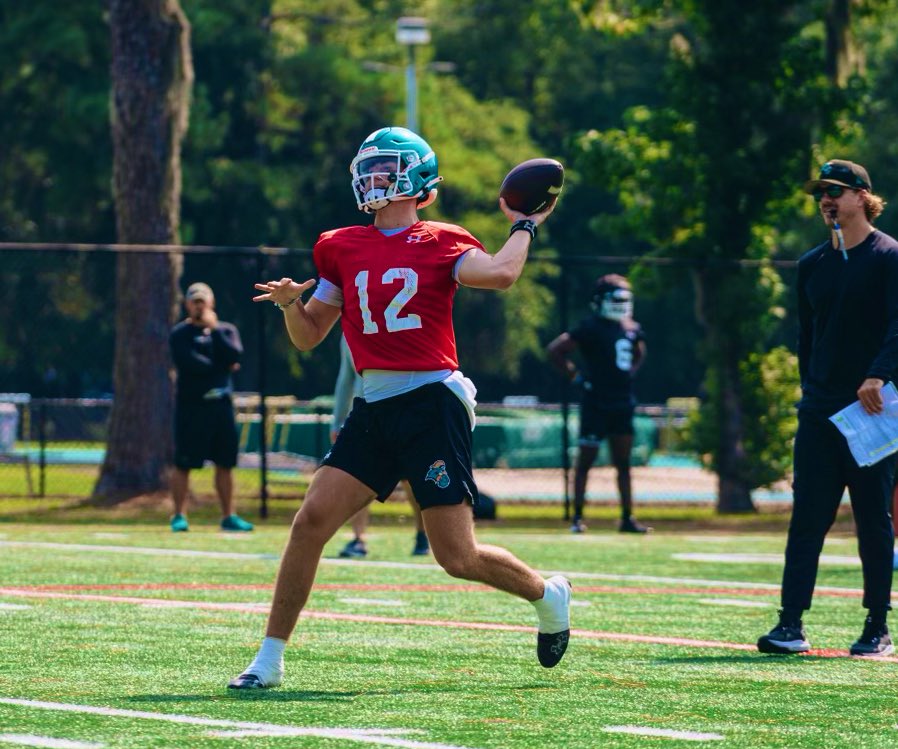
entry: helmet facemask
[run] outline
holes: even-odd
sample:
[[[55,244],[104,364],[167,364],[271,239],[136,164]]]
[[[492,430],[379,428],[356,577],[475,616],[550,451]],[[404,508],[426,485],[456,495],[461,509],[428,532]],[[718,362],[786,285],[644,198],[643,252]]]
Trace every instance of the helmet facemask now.
[[[629,289],[618,288],[605,294],[600,307],[600,315],[610,320],[614,320],[618,321],[632,317],[633,313],[633,294]]]
[[[418,135],[401,128],[386,128],[371,134],[350,165],[353,190],[359,209],[369,213],[382,209],[391,202],[399,200],[418,199],[418,208],[427,207],[436,197],[435,185],[443,179],[438,176],[436,155]]]
[[[631,290],[623,287],[608,287],[597,292],[592,305],[596,314],[603,318],[616,321],[632,318],[633,312],[633,294]]]

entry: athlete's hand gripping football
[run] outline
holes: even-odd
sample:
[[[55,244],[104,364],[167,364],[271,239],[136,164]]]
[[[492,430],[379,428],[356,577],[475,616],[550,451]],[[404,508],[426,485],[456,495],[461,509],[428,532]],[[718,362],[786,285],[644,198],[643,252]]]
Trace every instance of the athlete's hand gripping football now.
[[[534,222],[537,226],[543,223],[546,219],[554,210],[557,204],[557,200],[553,200],[545,209],[537,213],[529,215],[516,211],[509,207],[504,198],[500,197],[499,204],[502,211],[509,219],[512,223],[521,220],[529,220]]]

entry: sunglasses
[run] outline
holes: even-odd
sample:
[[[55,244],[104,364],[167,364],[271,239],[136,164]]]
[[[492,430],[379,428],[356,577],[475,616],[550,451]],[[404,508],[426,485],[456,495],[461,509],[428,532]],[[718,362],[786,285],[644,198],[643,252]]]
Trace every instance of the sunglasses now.
[[[831,184],[822,189],[817,189],[812,192],[813,197],[816,202],[820,202],[825,194],[832,198],[838,198],[847,190],[852,190],[854,189],[835,184]]]

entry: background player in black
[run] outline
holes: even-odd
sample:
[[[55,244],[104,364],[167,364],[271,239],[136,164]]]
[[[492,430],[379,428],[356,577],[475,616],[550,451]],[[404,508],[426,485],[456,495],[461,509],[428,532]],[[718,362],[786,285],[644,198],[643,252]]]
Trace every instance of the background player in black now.
[[[806,652],[810,647],[802,625],[802,613],[810,607],[823,543],[847,486],[853,511],[864,578],[863,606],[869,610],[862,635],[850,648],[851,655],[884,656],[893,650],[886,622],[892,583],[893,532],[890,511],[895,459],[893,455],[869,467],[859,467],[850,452],[846,441],[828,417],[857,399],[869,415],[883,413],[882,386],[893,378],[898,362],[898,242],[874,228],[872,222],[882,212],[884,201],[873,193],[868,172],[850,161],[832,160],[823,165],[819,177],[804,186],[817,202],[831,238],[802,256],[798,265],[799,363],[802,397],[798,405],[799,424],[794,447],[793,507],[786,548],[779,624],[758,640],[758,649],[770,653]]]
[[[550,343],[547,349],[551,362],[574,382],[582,386],[579,448],[574,477],[574,515],[571,532],[579,533],[586,530],[583,518],[588,473],[596,458],[601,441],[608,437],[611,459],[616,471],[621,510],[620,532],[644,533],[650,530],[632,517],[632,493],[630,462],[634,434],[633,421],[635,402],[632,377],[645,359],[646,346],[640,325],[632,319],[633,297],[630,285],[625,277],[610,273],[597,279],[591,306],[595,313],[582,320],[572,331],[563,333]],[[570,354],[577,350],[585,373],[581,374]]]
[[[177,374],[175,413],[175,466],[171,482],[175,513],[171,520],[172,532],[188,531],[186,508],[190,470],[202,467],[206,459],[215,463],[215,485],[222,512],[221,528],[228,531],[251,531],[254,526],[235,514],[232,469],[237,464],[238,439],[231,394],[233,390],[231,374],[238,368],[243,349],[237,328],[230,323],[219,321],[214,309],[215,301],[211,288],[203,283],[195,283],[189,287],[185,296],[185,306],[189,316],[173,328],[170,334],[170,347]]]

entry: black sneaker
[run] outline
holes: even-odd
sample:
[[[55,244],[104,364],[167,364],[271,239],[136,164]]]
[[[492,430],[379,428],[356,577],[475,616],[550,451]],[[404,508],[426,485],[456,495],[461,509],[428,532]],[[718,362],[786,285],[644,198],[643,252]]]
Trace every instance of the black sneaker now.
[[[340,558],[363,558],[367,555],[367,550],[364,542],[360,539],[356,538],[346,544],[339,554]]]
[[[570,532],[574,534],[581,534],[587,532],[587,526],[581,518],[575,517],[572,521],[570,528]]]
[[[619,532],[624,533],[644,534],[650,532],[652,528],[643,525],[631,517],[631,518],[622,519],[618,528]]]
[[[871,657],[891,655],[894,651],[888,628],[884,620],[874,620],[869,615],[865,621],[863,632],[856,642],[852,644],[849,651],[851,655]]]
[[[415,543],[413,548],[412,555],[417,556],[424,556],[428,555],[430,550],[428,538],[425,531],[417,531],[416,536]]]
[[[783,618],[781,613],[780,621],[772,630],[757,641],[757,647],[760,652],[772,654],[789,654],[806,652],[811,649],[800,618],[788,620]]]

